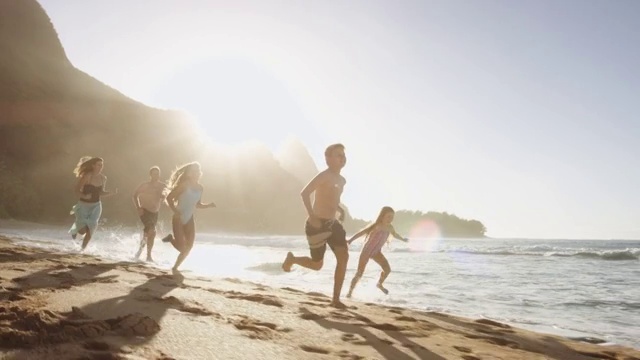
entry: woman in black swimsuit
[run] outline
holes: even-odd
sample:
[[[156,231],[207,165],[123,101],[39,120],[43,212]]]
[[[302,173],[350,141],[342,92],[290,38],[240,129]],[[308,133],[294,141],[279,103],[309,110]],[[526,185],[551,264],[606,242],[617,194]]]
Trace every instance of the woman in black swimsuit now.
[[[77,204],[72,209],[71,214],[75,214],[75,221],[69,232],[74,240],[78,234],[84,235],[82,246],[82,251],[86,248],[92,236],[97,228],[102,210],[101,197],[112,195],[117,193],[117,189],[113,192],[104,191],[107,178],[102,172],[104,162],[102,158],[94,157],[82,157],[74,170],[77,180],[74,190],[79,199]]]

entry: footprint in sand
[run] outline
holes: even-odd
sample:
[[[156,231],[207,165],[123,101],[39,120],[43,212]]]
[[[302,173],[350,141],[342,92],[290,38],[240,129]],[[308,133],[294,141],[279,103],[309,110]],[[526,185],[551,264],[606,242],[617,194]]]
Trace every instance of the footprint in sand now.
[[[416,327],[421,330],[430,331],[436,330],[436,329],[440,328],[439,326],[435,325],[435,324],[425,320],[417,320],[417,325]]]
[[[312,345],[300,345],[299,347],[304,351],[312,353],[328,355],[332,352],[328,349]],[[358,360],[365,359],[365,357],[352,353],[346,350],[342,350],[334,354],[339,358],[351,360]]]
[[[169,296],[161,297],[144,294],[135,297],[136,300],[143,302],[155,301],[170,305],[170,307],[176,310],[195,315],[210,316],[220,319],[222,319],[222,315],[221,315],[216,312],[208,310],[202,306],[203,305],[194,301],[195,305],[188,304],[174,296]],[[147,293],[152,290],[146,289],[142,292]]]
[[[387,331],[401,331],[405,329],[404,327],[400,327],[389,323],[381,323],[379,324],[373,323],[368,325],[369,326],[380,330]]]
[[[29,297],[22,295],[19,290],[17,291],[4,291],[0,292],[0,301],[8,301],[15,302],[29,299]]]
[[[112,319],[105,320],[106,323],[110,325],[112,331],[113,331],[124,336],[150,336],[160,331],[160,327],[156,321],[147,316],[137,313],[135,313]]]
[[[68,272],[56,272],[54,273],[50,273],[49,276],[50,276],[61,279],[69,279],[73,280],[75,278]]]
[[[169,287],[174,288],[176,287],[176,283],[180,283],[181,281],[172,275],[164,274],[160,275],[153,275],[148,277],[151,279],[156,279],[161,280],[159,284],[165,287]]]
[[[232,299],[237,299],[255,302],[265,305],[278,307],[282,307],[285,305],[275,297],[269,295],[253,294],[246,294],[235,292],[228,292],[226,297]]]
[[[313,313],[304,308],[300,308],[301,313],[299,316],[301,319],[306,320],[315,320],[324,318],[321,315]]]
[[[125,336],[151,336],[161,329],[156,321],[140,314],[131,314],[121,317],[104,320],[78,319],[77,314],[73,311],[69,313],[60,313],[28,307],[16,306],[9,307],[0,307],[0,318],[6,326],[7,331],[3,332],[3,345],[8,348],[19,348],[30,347],[36,344],[52,344],[77,341],[112,334],[117,334]]]
[[[83,347],[88,350],[99,351],[107,351],[111,349],[111,346],[107,343],[106,342],[93,340],[93,341],[84,342]]]
[[[489,343],[501,346],[504,346],[515,349],[519,349],[521,345],[516,342],[506,339],[495,337],[487,336],[483,336],[470,334],[466,334],[465,337],[472,339],[478,339],[483,340]]]
[[[473,322],[484,325],[488,325],[484,327],[477,327],[473,329],[484,334],[495,335],[499,335],[507,333],[515,333],[511,326],[493,321],[488,319],[480,319]],[[500,329],[495,330],[496,327]]]
[[[98,352],[94,353],[90,353],[76,359],[83,360],[121,360],[125,359],[125,358],[115,353],[107,352]]]
[[[330,317],[334,318],[335,319],[346,321],[350,320],[354,320],[354,317],[348,314],[346,314],[342,312],[337,311],[333,311],[329,313]]]
[[[274,323],[265,322],[242,315],[238,315],[236,319],[229,319],[228,322],[232,324],[239,330],[247,332],[246,336],[252,339],[268,340],[276,337],[280,333],[290,332],[292,329],[284,328],[280,328]]]
[[[280,289],[283,290],[294,293],[304,293],[304,291],[299,290],[292,288],[288,287],[284,287]]]
[[[300,304],[314,306],[322,307],[326,306],[326,303],[311,302],[305,301],[301,301]]]
[[[420,353],[427,352],[428,350],[425,346],[415,343],[402,343],[402,345],[403,347],[412,349],[412,351],[419,353]],[[430,359],[430,357],[427,357],[425,358]],[[422,357],[420,358],[424,358],[426,357]]]
[[[336,310],[329,312],[329,315],[333,318],[340,320],[348,321],[349,320],[354,320],[359,321],[365,323],[361,325],[367,325],[373,323],[370,319],[364,316],[351,312],[346,313],[341,311]]]
[[[317,292],[306,292],[305,294],[309,296],[310,297],[314,297],[321,298],[324,300],[325,300],[329,301],[328,296],[324,294]]]
[[[369,324],[367,323],[372,323],[374,322],[370,319],[362,315],[358,314],[354,314],[354,318],[357,320]]]
[[[576,351],[578,354],[598,359],[610,360],[614,360],[618,359],[618,358],[614,352],[606,351],[600,352],[580,351]],[[624,360],[630,359],[634,359],[631,357],[629,357]]]
[[[355,334],[351,333],[346,333],[341,336],[341,340],[348,342],[355,345],[368,345],[368,342],[365,338],[360,335]]]
[[[156,360],[176,360],[176,359],[170,356],[165,354],[162,352],[159,353],[161,354],[157,357],[153,359]]]
[[[461,346],[453,346],[455,349],[463,353],[470,353],[473,351],[470,348]]]
[[[328,350],[320,347],[308,345],[300,345],[299,347],[303,350],[307,352],[313,353],[324,354],[328,354],[331,352]]]
[[[495,331],[497,330],[482,328],[474,328],[474,330],[478,331],[478,332],[490,335],[499,335],[509,333],[514,333],[515,331],[509,329],[501,330]]]
[[[91,282],[96,283],[100,283],[104,284],[111,283],[116,283],[118,282],[117,277],[118,279],[118,275],[107,275],[109,276],[105,276],[97,277],[93,279],[91,279]]]
[[[223,278],[224,281],[230,282],[236,284],[242,284],[245,283],[241,280],[237,278]]]
[[[509,329],[512,327],[511,326],[497,322],[492,320],[486,319],[480,319],[473,321],[476,323],[498,327],[505,329]]]
[[[406,316],[401,316],[394,318],[399,321],[414,322],[420,321],[417,319],[412,317]]]
[[[461,358],[465,360],[480,360],[482,359],[478,357],[473,355],[462,355]]]
[[[174,296],[158,297],[144,295],[136,298],[136,300],[143,301],[157,301],[171,305],[175,309],[179,311],[196,315],[207,316],[212,316],[218,319],[222,319],[222,317],[219,313],[208,310],[198,303],[194,301],[195,306],[186,303],[179,299]]]
[[[337,356],[343,359],[352,360],[359,360],[366,359],[364,358],[366,357],[355,354],[354,354],[346,350],[343,350],[336,353]]]
[[[202,288],[202,290],[212,293],[220,295],[223,295],[225,293],[224,291],[212,288]]]
[[[309,297],[309,299],[320,303],[324,306],[325,305],[330,303],[331,302],[330,300],[326,298],[316,297]]]

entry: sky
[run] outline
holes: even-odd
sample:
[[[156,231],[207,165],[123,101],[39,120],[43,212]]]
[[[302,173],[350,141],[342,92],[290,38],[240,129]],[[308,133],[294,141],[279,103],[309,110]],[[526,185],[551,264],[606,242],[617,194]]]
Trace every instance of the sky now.
[[[332,142],[345,143],[348,162],[342,174],[348,179],[342,199],[355,217],[373,219],[382,206],[425,211],[445,211],[463,218],[481,220],[491,237],[578,239],[640,239],[640,168],[636,160],[640,151],[640,20],[640,2],[634,0],[412,1],[357,0],[353,1],[201,0],[39,0],[52,20],[72,64],[130,97],[153,107],[182,110],[200,122],[203,131],[218,143],[232,144],[258,140],[275,151],[290,136],[305,143],[319,166],[324,166],[323,149]]]

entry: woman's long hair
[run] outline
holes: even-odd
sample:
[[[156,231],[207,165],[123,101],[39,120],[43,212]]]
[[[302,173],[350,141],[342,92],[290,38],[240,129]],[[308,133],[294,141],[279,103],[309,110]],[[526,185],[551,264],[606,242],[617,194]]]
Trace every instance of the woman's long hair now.
[[[394,209],[388,206],[384,206],[381,210],[375,222],[369,225],[364,229],[365,233],[367,237],[371,232],[377,225],[381,224],[383,219],[386,214],[395,212]]]
[[[192,167],[200,168],[200,164],[197,162],[192,162],[183,165],[175,169],[171,175],[168,182],[167,187],[170,190],[172,190],[182,183],[188,179],[187,173]]]
[[[92,173],[94,165],[98,162],[103,161],[103,159],[98,157],[85,156],[80,159],[75,168],[73,172],[77,177],[81,177],[88,173]]]

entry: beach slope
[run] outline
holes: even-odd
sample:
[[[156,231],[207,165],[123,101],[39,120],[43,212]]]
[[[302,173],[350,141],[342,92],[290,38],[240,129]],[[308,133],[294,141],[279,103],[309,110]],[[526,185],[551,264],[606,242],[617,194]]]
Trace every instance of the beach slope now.
[[[640,351],[618,346],[601,346],[519,329],[487,320],[472,320],[443,314],[363,303],[348,302],[349,309],[337,310],[328,306],[330,299],[324,295],[287,288],[277,289],[234,279],[211,279],[188,274],[172,274],[134,262],[115,263],[87,255],[61,253],[14,245],[8,238],[0,238],[0,359],[353,359],[558,359],[569,360],[608,359],[627,360],[640,359]]]

